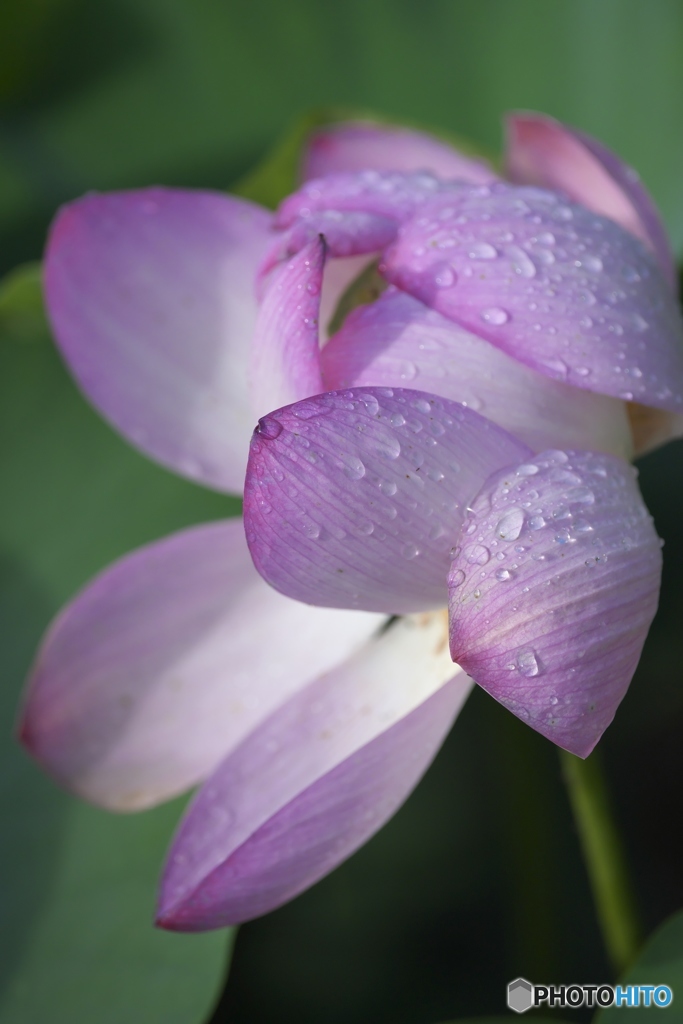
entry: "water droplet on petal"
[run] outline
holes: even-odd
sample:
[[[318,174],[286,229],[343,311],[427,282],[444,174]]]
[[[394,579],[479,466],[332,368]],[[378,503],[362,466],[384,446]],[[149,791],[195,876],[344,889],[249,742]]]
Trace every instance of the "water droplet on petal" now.
[[[494,259],[499,255],[497,251],[491,244],[484,242],[479,242],[472,245],[469,250],[468,254],[471,259],[481,259],[485,260]]]
[[[456,571],[451,573],[450,581],[449,581],[452,587],[461,587],[465,582],[465,574],[462,569],[456,569]]]
[[[419,555],[419,549],[414,543],[410,543],[403,546],[402,552],[403,557],[409,560],[414,558]]]
[[[509,570],[505,569],[498,569],[495,574],[496,579],[500,581],[506,581],[510,579],[512,574]]]
[[[508,322],[510,318],[508,312],[501,308],[497,307],[490,307],[481,311],[480,316],[485,322],[495,326],[501,326]]]
[[[344,464],[344,472],[346,476],[353,480],[361,479],[364,476],[366,471],[364,463],[358,458],[354,456],[342,456],[341,460]]]
[[[440,288],[448,288],[452,286],[456,279],[456,275],[450,266],[446,265],[439,268],[438,269],[435,275],[435,284]]]
[[[524,521],[524,513],[522,509],[518,508],[513,508],[503,516],[496,526],[496,533],[501,539],[508,540],[516,540],[520,535]]]
[[[535,677],[541,672],[540,667],[535,652],[530,648],[519,653],[516,658],[516,664],[521,674],[526,677]]]
[[[261,437],[269,440],[277,438],[281,433],[283,428],[281,423],[272,416],[266,416],[259,419],[256,431]]]
[[[487,564],[490,558],[490,550],[485,546],[481,545],[477,545],[471,549],[468,555],[468,561],[472,564],[484,565]]]

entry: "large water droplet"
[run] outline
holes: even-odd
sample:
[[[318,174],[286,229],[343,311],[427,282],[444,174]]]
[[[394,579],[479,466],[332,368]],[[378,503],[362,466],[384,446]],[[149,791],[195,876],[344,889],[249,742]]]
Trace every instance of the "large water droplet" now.
[[[481,311],[480,316],[485,322],[495,326],[501,326],[508,322],[510,318],[508,312],[499,307],[490,307]]]
[[[507,249],[507,254],[511,261],[513,269],[517,275],[527,278],[533,278],[536,274],[536,268],[532,260],[524,250],[517,246],[512,246]]]
[[[464,583],[465,579],[465,574],[460,568],[450,574],[449,579],[449,583],[451,587],[456,588],[460,586]]]
[[[491,244],[484,242],[479,242],[472,245],[469,250],[468,254],[471,259],[480,259],[484,260],[495,259],[498,255],[497,251]]]
[[[361,479],[365,475],[366,469],[364,463],[358,458],[354,456],[341,456],[341,460],[344,464],[344,472],[346,476],[353,480]]]
[[[272,416],[266,416],[259,419],[256,432],[265,439],[276,439],[281,433],[283,428],[281,423]]]
[[[438,288],[450,288],[455,282],[456,276],[452,268],[445,264],[437,269],[434,279],[435,283]]]
[[[517,666],[521,674],[526,677],[535,677],[541,672],[536,653],[531,649],[527,649],[517,653],[516,661]]]
[[[490,558],[490,551],[486,546],[480,545],[475,545],[468,554],[468,562],[472,564],[484,565],[487,564]]]
[[[520,535],[524,521],[524,513],[522,509],[518,508],[513,508],[505,514],[497,524],[495,532],[501,539],[508,540],[516,540]]]

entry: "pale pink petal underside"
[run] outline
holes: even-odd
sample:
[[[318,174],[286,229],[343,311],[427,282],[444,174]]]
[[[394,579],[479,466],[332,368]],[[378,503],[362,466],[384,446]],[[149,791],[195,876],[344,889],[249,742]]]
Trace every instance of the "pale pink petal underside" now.
[[[348,661],[286,703],[225,760],[196,797],[174,841],[162,881],[157,923],[179,931],[194,931],[234,924],[264,914],[290,899],[338,865],[382,826],[409,794],[432,759],[470,689],[471,681],[451,662],[447,650],[447,623],[444,611],[397,621]]]
[[[256,321],[255,272],[271,238],[271,214],[250,202],[216,193],[154,188],[137,191],[87,196],[61,209],[52,228],[45,257],[45,291],[48,314],[60,348],[85,395],[131,442],[169,468],[220,490],[241,492],[248,439],[253,423],[246,387],[248,352]]]
[[[192,528],[132,553],[102,572],[61,612],[46,635],[33,668],[21,729],[22,740],[47,771],[66,787],[94,803],[116,810],[138,810],[173,796],[204,778],[260,721],[295,692],[351,654],[382,624],[381,616],[308,607],[286,599],[266,585],[256,573],[246,547],[241,519]]]

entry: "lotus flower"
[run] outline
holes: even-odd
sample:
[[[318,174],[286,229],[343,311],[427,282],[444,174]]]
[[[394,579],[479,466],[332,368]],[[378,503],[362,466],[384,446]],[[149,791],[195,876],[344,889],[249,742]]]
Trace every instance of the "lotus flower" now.
[[[312,136],[302,164],[305,184],[273,214],[245,200],[211,193],[156,189],[83,198],[60,211],[49,238],[45,268],[46,302],[58,345],[82,390],[111,423],[139,448],[175,471],[221,491],[240,492],[254,423],[246,508],[249,543],[265,584],[252,564],[240,519],[198,526],[134,552],[105,570],[61,612],[46,635],[33,669],[21,734],[31,753],[59,782],[84,798],[117,811],[145,808],[202,782],[175,838],[162,880],[158,917],[162,927],[192,931],[248,920],[289,900],[351,854],[397,809],[429,765],[475,680],[559,744],[585,755],[609,722],[632,676],[657,600],[661,551],[626,458],[681,431],[683,352],[670,251],[653,205],[633,174],[598,143],[536,114],[510,120],[509,185],[486,166],[421,133],[354,123],[327,128]],[[376,300],[353,309],[321,350],[331,316],[347,286],[378,259],[384,283]],[[350,306],[364,292],[352,284]]]

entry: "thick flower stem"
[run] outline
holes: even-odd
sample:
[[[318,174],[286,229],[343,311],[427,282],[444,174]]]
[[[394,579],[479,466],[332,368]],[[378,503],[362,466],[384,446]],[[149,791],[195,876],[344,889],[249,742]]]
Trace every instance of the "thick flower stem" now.
[[[607,953],[617,973],[622,973],[633,961],[640,945],[640,933],[634,899],[621,840],[613,817],[600,759],[595,752],[587,759],[583,760],[561,749],[560,755],[565,783],[571,804],[593,893],[596,910]]]

